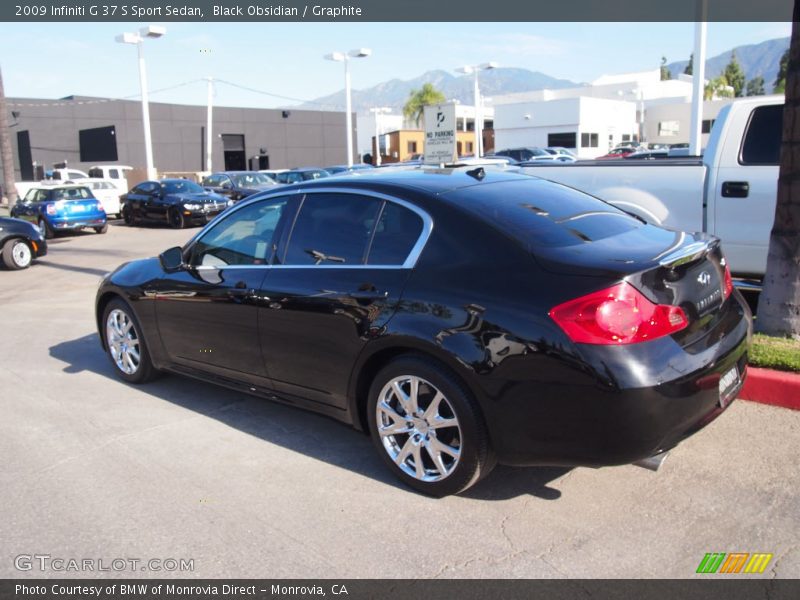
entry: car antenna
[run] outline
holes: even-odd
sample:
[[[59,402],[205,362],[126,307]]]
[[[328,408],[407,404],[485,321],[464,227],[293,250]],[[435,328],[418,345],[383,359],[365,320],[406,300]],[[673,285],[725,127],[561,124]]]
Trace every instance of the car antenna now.
[[[485,176],[485,171],[483,167],[478,167],[467,171],[466,174],[474,178],[479,181],[483,180]]]

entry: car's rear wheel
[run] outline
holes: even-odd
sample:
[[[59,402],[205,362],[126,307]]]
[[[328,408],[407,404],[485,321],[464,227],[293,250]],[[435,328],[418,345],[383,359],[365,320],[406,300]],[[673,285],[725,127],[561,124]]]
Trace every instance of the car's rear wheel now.
[[[18,270],[27,268],[31,264],[33,257],[31,249],[27,242],[19,238],[10,240],[3,245],[2,252],[3,261],[6,267],[13,270]]]
[[[97,234],[103,234],[107,233],[108,229],[108,224],[104,224],[104,225],[99,227],[95,227],[94,230]]]
[[[38,222],[38,227],[41,234],[45,239],[52,239],[54,236],[54,231],[44,218],[40,218]]]
[[[168,215],[168,219],[170,227],[177,229],[183,229],[186,225],[185,218],[181,211],[173,208],[169,211]]]
[[[129,305],[120,299],[114,299],[106,306],[103,316],[105,342],[107,353],[119,376],[130,383],[143,383],[152,379],[158,374],[152,363],[140,326]]]
[[[369,390],[368,419],[372,439],[382,458],[393,472],[408,485],[428,495],[440,497],[461,492],[487,474],[493,466],[487,431],[479,407],[464,383],[446,369],[417,357],[408,356],[396,359],[379,372]]]

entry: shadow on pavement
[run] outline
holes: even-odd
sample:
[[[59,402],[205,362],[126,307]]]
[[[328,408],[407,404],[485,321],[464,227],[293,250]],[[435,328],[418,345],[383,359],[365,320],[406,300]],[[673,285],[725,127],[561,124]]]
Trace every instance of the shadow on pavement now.
[[[86,267],[82,267],[71,265],[66,265],[38,259],[37,264],[42,267],[53,268],[61,270],[71,271],[100,276],[104,276],[109,272],[108,270]]]
[[[160,378],[136,389],[216,420],[262,440],[351,471],[405,491],[413,492],[394,477],[383,464],[368,436],[332,419],[296,408],[176,375],[166,374]],[[547,500],[559,499],[561,492],[547,485],[566,474],[571,469],[550,467],[515,468],[499,466],[487,477],[461,496],[478,500],[504,500],[523,495],[530,495]],[[121,386],[128,385],[117,377],[114,369],[101,347],[96,333],[52,346],[49,350],[51,356],[65,363],[63,373],[72,374],[90,372],[102,375],[112,380],[109,385]]]

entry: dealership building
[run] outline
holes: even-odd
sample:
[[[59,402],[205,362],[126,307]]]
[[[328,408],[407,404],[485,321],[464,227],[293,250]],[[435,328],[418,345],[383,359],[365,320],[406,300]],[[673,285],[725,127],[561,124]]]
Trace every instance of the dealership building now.
[[[24,98],[7,98],[17,181],[39,180],[42,170],[49,170],[54,164],[66,162],[70,166],[84,171],[94,164],[115,163],[129,165],[137,169],[146,167],[141,101],[70,96],[59,100]],[[212,166],[215,170],[273,169],[339,164],[346,162],[346,113],[310,110],[213,107]],[[198,106],[150,102],[150,114],[154,163],[160,173],[191,173],[205,170],[207,108]]]

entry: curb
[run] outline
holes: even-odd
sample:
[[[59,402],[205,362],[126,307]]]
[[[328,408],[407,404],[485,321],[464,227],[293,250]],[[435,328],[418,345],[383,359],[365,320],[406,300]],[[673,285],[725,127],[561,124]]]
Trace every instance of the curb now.
[[[737,398],[741,399],[800,411],[800,374],[753,367],[748,367],[745,383]]]

